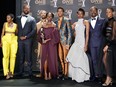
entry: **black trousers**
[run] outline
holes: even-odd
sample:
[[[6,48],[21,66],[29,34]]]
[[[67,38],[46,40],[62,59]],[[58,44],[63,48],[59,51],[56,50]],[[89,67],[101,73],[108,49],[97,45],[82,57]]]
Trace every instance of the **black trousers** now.
[[[107,58],[106,62],[107,66],[106,69],[107,67],[106,71],[106,74],[111,77],[114,76],[116,76],[116,44],[111,44],[108,49]]]
[[[32,40],[27,40],[29,39],[25,40],[22,41],[20,39],[18,42],[18,53],[19,67],[19,73],[22,74],[23,74],[25,70],[24,71],[24,67],[26,67],[26,71],[30,76],[32,73],[32,54],[31,56],[32,52]]]

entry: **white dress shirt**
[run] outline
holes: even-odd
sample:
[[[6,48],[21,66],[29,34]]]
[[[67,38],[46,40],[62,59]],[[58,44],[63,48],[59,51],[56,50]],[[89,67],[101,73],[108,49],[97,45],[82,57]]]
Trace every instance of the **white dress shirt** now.
[[[95,27],[98,16],[94,17],[96,18],[91,18],[91,25],[93,28],[94,30]]]
[[[24,28],[25,24],[27,20],[27,17],[26,16],[22,16],[21,19],[22,28]]]

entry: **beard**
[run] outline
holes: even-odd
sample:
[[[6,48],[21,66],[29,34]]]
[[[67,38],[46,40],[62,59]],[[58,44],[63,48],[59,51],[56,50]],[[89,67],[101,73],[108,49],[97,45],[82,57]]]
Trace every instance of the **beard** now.
[[[42,17],[42,19],[46,19],[46,17]]]

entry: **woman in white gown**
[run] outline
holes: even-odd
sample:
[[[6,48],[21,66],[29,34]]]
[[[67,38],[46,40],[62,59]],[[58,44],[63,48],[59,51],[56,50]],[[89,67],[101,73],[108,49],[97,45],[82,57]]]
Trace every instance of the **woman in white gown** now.
[[[66,59],[69,64],[68,76],[72,78],[72,80],[75,80],[80,83],[81,82],[83,82],[89,80],[90,76],[90,74],[89,63],[88,58],[85,52],[87,51],[88,44],[89,34],[89,22],[86,20],[84,20],[84,16],[85,12],[84,10],[80,8],[77,13],[78,19],[78,21],[73,24],[72,27],[74,30],[75,28],[75,40],[71,47],[69,51]]]

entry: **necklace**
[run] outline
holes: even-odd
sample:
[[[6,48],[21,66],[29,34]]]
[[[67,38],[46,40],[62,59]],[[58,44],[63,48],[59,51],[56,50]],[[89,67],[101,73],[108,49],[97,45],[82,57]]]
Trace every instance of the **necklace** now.
[[[13,26],[13,21],[12,23],[8,23],[8,27],[12,28]]]

